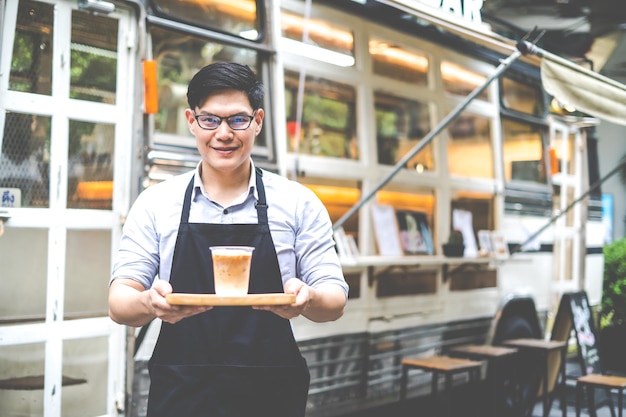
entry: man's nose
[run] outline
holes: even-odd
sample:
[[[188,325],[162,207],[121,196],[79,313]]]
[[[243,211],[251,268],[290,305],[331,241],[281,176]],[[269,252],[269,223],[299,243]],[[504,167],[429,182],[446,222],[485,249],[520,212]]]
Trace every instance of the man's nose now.
[[[216,130],[216,136],[221,139],[228,139],[232,137],[233,131],[230,127],[225,119],[222,119],[221,123],[218,126]]]

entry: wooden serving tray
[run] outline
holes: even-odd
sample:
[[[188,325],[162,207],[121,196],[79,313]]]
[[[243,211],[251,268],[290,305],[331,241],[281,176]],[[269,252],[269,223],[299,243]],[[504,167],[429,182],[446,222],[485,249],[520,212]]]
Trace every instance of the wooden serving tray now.
[[[250,294],[243,296],[222,296],[214,294],[175,293],[166,294],[166,300],[169,304],[178,305],[216,306],[251,306],[274,305],[288,305],[294,303],[296,298],[295,294],[274,293],[256,294]]]

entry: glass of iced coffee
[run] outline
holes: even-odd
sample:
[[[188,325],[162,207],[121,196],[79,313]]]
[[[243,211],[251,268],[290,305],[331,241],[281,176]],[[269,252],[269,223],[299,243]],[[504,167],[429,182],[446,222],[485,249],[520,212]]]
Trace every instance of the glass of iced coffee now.
[[[255,247],[239,246],[215,246],[210,248],[213,262],[215,292],[217,295],[228,296],[245,296],[248,292],[251,262],[252,254]]]

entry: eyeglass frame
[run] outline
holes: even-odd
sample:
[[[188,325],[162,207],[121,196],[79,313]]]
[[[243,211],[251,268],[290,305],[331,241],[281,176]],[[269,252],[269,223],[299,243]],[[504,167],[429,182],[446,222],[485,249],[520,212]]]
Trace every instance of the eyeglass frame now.
[[[199,127],[205,130],[213,131],[211,130],[217,130],[224,120],[226,122],[229,128],[236,131],[240,131],[247,130],[250,126],[255,117],[256,113],[258,109],[253,111],[252,115],[233,115],[222,117],[212,114],[197,114],[193,111],[194,118]],[[235,117],[245,117],[249,118],[248,125],[244,128],[233,128],[230,123],[229,119]],[[213,128],[208,128],[204,126],[199,122],[198,118],[203,116],[207,116],[217,118],[220,122]]]

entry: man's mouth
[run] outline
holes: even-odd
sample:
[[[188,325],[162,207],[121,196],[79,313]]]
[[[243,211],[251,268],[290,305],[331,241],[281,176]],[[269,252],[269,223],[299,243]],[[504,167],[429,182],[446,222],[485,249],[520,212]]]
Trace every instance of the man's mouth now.
[[[214,150],[218,152],[231,152],[237,150],[237,147],[213,147]]]

